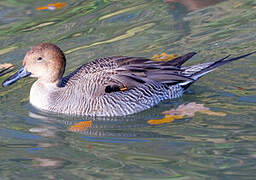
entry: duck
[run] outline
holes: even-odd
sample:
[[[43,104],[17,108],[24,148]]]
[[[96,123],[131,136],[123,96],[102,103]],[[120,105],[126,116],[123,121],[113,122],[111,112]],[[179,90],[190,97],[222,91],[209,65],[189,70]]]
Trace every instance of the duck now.
[[[41,43],[31,48],[26,54],[24,58],[22,67],[14,74],[5,80],[2,84],[3,87],[9,86],[22,78],[29,77],[34,77],[38,79],[31,86],[29,101],[31,105],[40,110],[61,114],[84,116],[126,116],[146,110],[156,105],[162,101],[181,97],[184,92],[195,82],[201,77],[214,70],[218,67],[236,60],[247,57],[255,52],[232,58],[229,55],[223,58],[213,62],[209,62],[188,66],[182,66],[185,62],[193,57],[197,53],[191,52],[166,62],[164,61],[154,61],[150,59],[141,57],[137,57],[117,56],[100,58],[85,64],[81,66],[69,74],[63,77],[67,60],[63,52],[57,45],[49,43]]]

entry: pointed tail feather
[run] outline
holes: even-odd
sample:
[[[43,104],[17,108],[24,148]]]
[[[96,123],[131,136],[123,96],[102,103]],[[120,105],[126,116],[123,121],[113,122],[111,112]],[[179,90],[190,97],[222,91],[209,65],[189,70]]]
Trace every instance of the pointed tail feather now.
[[[256,51],[254,52],[253,52],[240,56],[228,59],[227,58],[231,56],[229,55],[219,60],[209,64],[210,65],[190,75],[190,79],[191,78],[195,80],[199,79],[199,78],[208,73],[214,70],[218,67],[230,62],[235,61],[240,59],[251,55],[255,53],[256,53]],[[200,66],[200,65],[201,64],[197,65]]]

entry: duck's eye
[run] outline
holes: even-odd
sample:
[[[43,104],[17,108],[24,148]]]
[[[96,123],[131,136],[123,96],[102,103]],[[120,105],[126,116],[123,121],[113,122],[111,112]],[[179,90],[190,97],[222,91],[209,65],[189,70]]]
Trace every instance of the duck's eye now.
[[[39,57],[38,56],[37,61],[40,61],[44,59],[41,57]]]

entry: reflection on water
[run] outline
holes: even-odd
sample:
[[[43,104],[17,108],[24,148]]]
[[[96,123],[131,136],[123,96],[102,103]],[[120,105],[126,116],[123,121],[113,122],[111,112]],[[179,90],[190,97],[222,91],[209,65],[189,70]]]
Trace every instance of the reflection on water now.
[[[170,101],[166,101],[147,111],[126,117],[105,118],[61,116],[35,110],[28,103],[28,95],[33,79],[25,79],[8,88],[0,88],[0,169],[1,179],[144,179],[176,178],[183,179],[249,179],[254,176],[256,155],[255,98],[256,89],[255,82],[255,55],[246,59],[227,65],[199,80],[182,98]],[[67,55],[67,74],[79,66],[98,57],[118,55],[141,56],[159,58],[172,58],[171,54],[182,54],[192,51],[200,52],[188,64],[210,61],[229,54],[239,55],[255,50],[255,15],[256,7],[253,0],[239,1],[235,0],[223,1],[192,0],[186,1],[167,0],[163,1],[114,1],[108,0],[86,1],[62,1],[66,5],[49,11],[49,5],[56,6],[57,2],[29,1],[13,1],[0,1],[0,65],[7,63],[20,66],[25,53],[31,46],[43,41],[55,43],[63,49]],[[0,68],[0,83],[12,72],[7,67]],[[36,10],[40,7],[47,7],[47,9]]]
[[[223,0],[164,0],[164,2],[169,3],[170,3],[170,4],[173,9],[177,8],[177,6],[182,5],[189,11],[193,11],[205,8],[206,7],[217,4],[218,3],[223,2]],[[184,10],[186,11],[183,11],[183,13],[188,11]]]
[[[40,135],[41,136],[53,136],[58,131],[70,131],[78,133],[84,135],[104,137],[110,137],[127,138],[156,138],[165,137],[165,135],[158,133],[143,131],[142,132],[143,128],[150,127],[148,120],[155,118],[161,119],[162,115],[157,108],[153,108],[149,110],[141,113],[140,113],[123,117],[69,117],[68,119],[63,115],[59,115],[49,114],[41,112],[29,112],[29,117],[36,119],[40,121],[44,124],[38,127],[32,127],[29,131]],[[57,123],[64,127],[60,129],[54,126],[45,126],[45,123]],[[129,141],[133,141],[130,139],[126,140]],[[106,142],[110,140],[107,138]],[[141,141],[136,139],[135,141]],[[122,140],[125,142],[125,139]]]
[[[0,76],[3,76],[13,71],[14,69],[11,67],[7,67],[9,68],[4,68],[0,70]]]

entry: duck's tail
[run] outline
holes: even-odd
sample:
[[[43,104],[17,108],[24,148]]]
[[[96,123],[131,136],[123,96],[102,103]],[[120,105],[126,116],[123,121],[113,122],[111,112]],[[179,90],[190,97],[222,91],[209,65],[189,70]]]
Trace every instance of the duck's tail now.
[[[208,73],[225,64],[229,63],[233,61],[235,61],[253,54],[256,53],[256,51],[249,53],[244,55],[232,58],[228,58],[231,56],[229,55],[221,59],[214,62],[204,63],[196,65],[186,67],[182,67],[183,72],[185,75],[186,76],[194,80],[195,81],[188,82],[180,85],[184,86],[185,89],[201,77]]]

